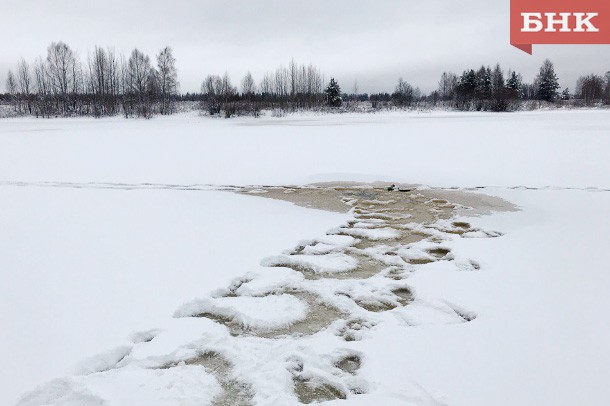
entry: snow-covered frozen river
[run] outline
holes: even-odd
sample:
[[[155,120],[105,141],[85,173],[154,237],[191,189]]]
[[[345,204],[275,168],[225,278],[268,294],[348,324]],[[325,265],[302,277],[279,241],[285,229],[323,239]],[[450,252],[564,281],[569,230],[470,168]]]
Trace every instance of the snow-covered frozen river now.
[[[192,113],[146,120],[127,120],[120,118],[94,119],[90,118],[39,120],[29,118],[0,121],[0,181],[122,182],[133,183],[144,182],[178,184],[273,184],[308,183],[321,180],[372,180],[385,179],[437,186],[554,186],[610,188],[610,174],[607,156],[610,149],[610,111],[543,111],[503,114],[479,113],[396,113],[296,116],[260,118],[210,119]]]
[[[476,320],[463,324],[406,325],[388,320],[378,324],[369,339],[343,345],[363,355],[362,378],[368,382],[368,394],[349,397],[349,403],[484,405],[493,404],[606,405],[610,392],[604,380],[610,375],[610,330],[608,319],[610,279],[607,231],[610,227],[610,113],[599,110],[508,114],[406,113],[223,120],[212,120],[189,114],[147,121],[114,119],[0,120],[0,354],[6,363],[0,377],[0,404],[14,404],[22,393],[54,378],[96,367],[104,358],[81,362],[98,353],[130,345],[130,334],[170,326],[174,311],[187,302],[229,285],[233,279],[258,268],[262,258],[292,248],[299,241],[318,237],[348,220],[348,215],[298,207],[286,202],[225,192],[143,184],[199,185],[298,184],[323,180],[389,180],[436,186],[488,186],[479,192],[502,197],[522,210],[468,219],[475,226],[504,233],[501,238],[448,240],[446,244],[457,255],[475,260],[482,268],[474,273],[429,264],[405,280],[419,295],[434,294],[477,314]],[[69,392],[65,380],[47,390],[48,402]],[[182,392],[197,397],[186,376]],[[86,404],[89,394],[82,392],[74,401]],[[106,189],[90,182],[107,183]]]

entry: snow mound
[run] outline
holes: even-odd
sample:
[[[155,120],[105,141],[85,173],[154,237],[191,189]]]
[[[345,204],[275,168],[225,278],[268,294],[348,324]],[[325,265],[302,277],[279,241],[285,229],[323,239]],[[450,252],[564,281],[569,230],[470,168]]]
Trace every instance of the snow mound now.
[[[338,249],[338,247],[334,245],[327,244],[321,243],[317,243],[319,244],[311,245],[307,245],[307,246],[303,248],[302,253],[308,255],[318,255],[331,253],[334,250]]]
[[[139,368],[115,370],[97,374],[84,378],[77,377],[53,381],[42,387],[23,396],[17,406],[84,406],[129,405],[173,406],[178,404],[182,406],[198,406],[204,404],[210,404],[212,400],[221,390],[215,378],[201,366],[190,366],[182,365],[174,368],[152,370]]]
[[[233,293],[239,296],[261,296],[266,295],[274,291],[280,290],[287,286],[294,286],[298,285],[303,281],[304,277],[301,273],[295,271],[289,268],[273,267],[275,268],[262,267],[254,272],[246,274],[247,281],[240,280],[233,291]]]
[[[112,368],[130,353],[133,347],[131,346],[121,346],[114,349],[92,357],[78,364],[75,370],[75,373],[81,375],[85,375],[98,372],[106,371]]]
[[[397,316],[409,326],[433,325],[446,324],[454,324],[463,323],[466,321],[449,306],[440,304],[434,306],[420,302],[416,302],[402,308],[394,310]]]
[[[348,228],[345,227],[334,230],[330,233],[346,235],[359,238],[364,238],[375,241],[384,240],[390,240],[395,239],[400,237],[400,232],[393,228],[388,227],[386,228],[366,229],[364,228]]]
[[[357,239],[353,237],[346,235],[327,235],[317,238],[316,240],[321,243],[338,246],[343,246],[345,247],[354,245],[357,241]]]
[[[289,266],[311,271],[315,273],[329,273],[346,272],[355,269],[358,265],[358,260],[350,256],[343,253],[331,253],[324,255],[283,255],[265,258],[260,265],[272,267],[279,266]]]
[[[292,295],[283,294],[260,297],[228,297],[213,299],[203,299],[186,304],[176,311],[175,317],[211,316],[229,320],[242,326],[247,329],[263,330],[270,330],[291,325],[306,318],[308,305]]]

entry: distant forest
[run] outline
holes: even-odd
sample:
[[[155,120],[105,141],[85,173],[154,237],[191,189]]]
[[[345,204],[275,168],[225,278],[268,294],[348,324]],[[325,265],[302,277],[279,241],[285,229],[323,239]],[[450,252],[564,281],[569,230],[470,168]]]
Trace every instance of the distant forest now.
[[[265,74],[258,83],[249,72],[236,85],[228,75],[209,75],[203,79],[200,93],[180,94],[176,62],[171,47],[164,47],[153,59],[135,48],[127,59],[113,50],[96,47],[84,62],[79,59],[76,52],[63,42],[54,42],[48,48],[46,57],[40,57],[31,64],[22,58],[6,77],[6,94],[0,95],[1,100],[11,105],[15,114],[42,117],[75,116],[111,116],[120,114],[126,117],[151,117],[156,114],[166,115],[175,113],[183,105],[195,106],[208,114],[229,117],[236,115],[259,115],[262,110],[271,110],[282,113],[287,111],[310,110],[345,111],[357,110],[446,108],[464,111],[512,111],[543,106],[610,106],[610,71],[604,75],[590,74],[580,77],[574,90],[561,88],[552,62],[548,60],[543,63],[533,83],[525,83],[520,73],[510,70],[505,72],[499,64],[492,68],[488,66],[466,70],[461,74],[446,72],[441,75],[438,89],[428,94],[421,92],[418,87],[400,78],[393,93],[359,94],[357,81],[350,92],[343,91],[334,77],[327,81],[326,77],[316,66],[298,64],[293,60],[286,66]]]

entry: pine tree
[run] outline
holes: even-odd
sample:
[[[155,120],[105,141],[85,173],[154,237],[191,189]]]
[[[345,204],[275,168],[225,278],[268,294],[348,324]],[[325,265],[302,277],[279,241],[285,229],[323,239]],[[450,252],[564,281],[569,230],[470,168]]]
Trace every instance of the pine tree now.
[[[332,77],[328,86],[325,91],[327,98],[327,105],[331,107],[341,107],[343,102],[341,95],[341,90],[339,84]]]
[[[570,93],[568,88],[565,88],[561,95],[561,99],[566,101],[571,99]]]
[[[548,59],[544,61],[536,80],[537,88],[537,99],[552,102],[557,98],[559,86],[558,79],[555,73],[553,63]]]

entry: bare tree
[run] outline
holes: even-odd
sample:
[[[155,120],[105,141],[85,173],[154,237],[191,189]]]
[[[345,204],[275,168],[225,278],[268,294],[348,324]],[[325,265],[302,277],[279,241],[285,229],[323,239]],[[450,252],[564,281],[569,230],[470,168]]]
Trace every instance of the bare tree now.
[[[47,66],[43,59],[39,57],[34,64],[35,91],[37,96],[34,106],[34,112],[36,116],[40,115],[49,117],[53,109],[52,107],[53,103],[50,97],[52,92],[50,83],[49,82],[49,75]]]
[[[223,102],[223,108],[226,118],[230,117],[235,113],[236,109],[233,103],[231,103],[233,99],[237,93],[237,88],[232,85],[230,78],[226,71],[222,78],[221,86],[221,91]]]
[[[267,97],[272,96],[273,96],[274,92],[274,78],[272,74],[268,73],[264,75],[262,80],[260,84],[260,91],[262,95]]]
[[[275,75],[275,93],[279,98],[284,98],[290,94],[290,88],[289,90],[290,84],[290,75],[288,69],[281,67],[276,70]]]
[[[214,75],[208,75],[203,82],[201,87],[201,91],[205,98],[205,107],[210,115],[219,114],[221,110],[222,104],[222,80],[220,76]]]
[[[146,94],[146,91],[148,82],[148,78],[151,69],[150,58],[137,49],[134,49],[127,63],[125,81],[126,79],[126,92],[142,97]]]
[[[17,110],[17,105],[16,101],[18,88],[17,87],[17,82],[14,75],[12,71],[9,70],[7,75],[6,84],[6,89],[8,93],[12,97],[15,102],[14,106],[15,110],[16,112]]]
[[[153,87],[154,81],[152,77],[154,73],[150,62],[150,58],[137,49],[134,49],[132,52],[125,69],[125,84],[128,102],[124,107],[126,116],[131,112],[135,112],[138,116],[149,117],[152,115],[152,110],[149,90]]]
[[[112,49],[103,50],[105,49],[96,46],[94,50],[93,55],[88,58],[88,64],[89,72],[87,80],[87,93],[91,94],[93,98],[92,114],[96,116],[101,115],[111,115],[117,113],[120,77],[119,72],[119,65],[115,53]]]
[[[416,89],[411,85],[402,79],[404,78],[399,78],[395,91],[393,95],[394,102],[399,106],[410,106],[416,98]]]
[[[588,75],[580,78],[577,82],[577,97],[583,99],[587,105],[591,104],[604,98],[604,78],[598,75]]]
[[[107,75],[108,79],[108,93],[114,97],[118,96],[121,92],[120,85],[120,77],[119,62],[113,49],[109,48],[108,47],[107,52],[108,63],[107,66],[108,71]]]
[[[31,85],[31,75],[29,66],[27,62],[22,58],[18,64],[17,75],[17,79],[19,86],[19,92],[24,95],[30,95],[32,90]]]
[[[70,92],[73,96],[85,93],[86,81],[85,76],[82,65],[75,55],[75,62],[72,69],[72,76],[73,78],[71,91]],[[73,107],[76,108],[75,104],[75,100]]]
[[[448,72],[444,72],[440,78],[438,91],[440,99],[445,101],[453,99],[455,95],[455,91],[458,83],[458,78],[454,73]]]
[[[59,98],[62,104],[62,108],[64,113],[68,112],[69,106],[68,94],[76,88],[76,79],[75,75],[77,70],[76,65],[77,65],[75,55],[68,45],[62,42],[53,43],[48,47],[47,56],[47,73],[52,92]]]
[[[36,89],[36,93],[40,96],[46,96],[49,92],[47,68],[42,58],[38,58],[34,64],[34,74]]]
[[[22,58],[18,64],[17,71],[17,75],[18,91],[20,99],[20,103],[24,102],[27,107],[28,113],[32,112],[31,100],[32,88],[32,82],[30,69],[28,63]]]
[[[94,50],[93,55],[88,58],[88,63],[89,71],[87,88],[89,93],[93,94],[93,114],[96,116],[108,114],[111,109],[110,105],[113,101],[113,97],[108,95],[110,82],[109,73],[109,60],[106,51],[100,47],[96,46]]]
[[[177,70],[175,64],[176,61],[173,55],[171,47],[165,47],[157,56],[158,85],[161,97],[161,103],[160,110],[161,114],[169,114],[174,112],[174,107],[172,100],[177,93],[178,86],[177,75]]]
[[[295,96],[298,92],[298,67],[293,57],[290,62],[288,70],[290,91],[290,95],[294,98]]]
[[[88,62],[89,68],[89,83],[90,91],[96,95],[103,96],[106,94],[108,87],[108,58],[105,50],[97,46],[96,46],[93,53],[93,56],[89,58]]]
[[[256,90],[255,82],[251,73],[249,71],[244,77],[242,81],[242,94],[246,97],[250,98],[255,94]]]

